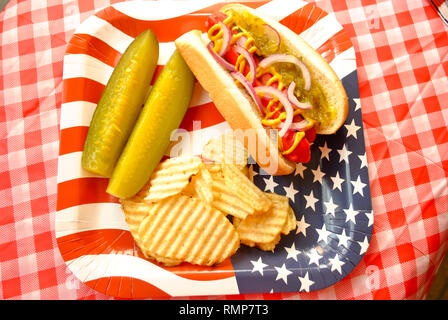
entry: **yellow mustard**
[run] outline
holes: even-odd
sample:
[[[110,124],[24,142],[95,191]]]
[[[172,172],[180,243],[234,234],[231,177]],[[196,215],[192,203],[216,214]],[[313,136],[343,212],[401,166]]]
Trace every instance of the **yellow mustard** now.
[[[289,154],[295,150],[302,139],[304,138],[305,134],[304,132],[300,131],[298,132],[296,132],[296,133],[293,145],[287,150],[282,152],[283,155],[285,155]]]

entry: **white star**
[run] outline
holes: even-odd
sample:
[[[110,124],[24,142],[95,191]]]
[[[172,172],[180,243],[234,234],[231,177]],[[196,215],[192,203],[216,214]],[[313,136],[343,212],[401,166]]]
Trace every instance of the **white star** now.
[[[354,119],[352,119],[352,121],[349,126],[346,123],[345,127],[347,130],[347,139],[349,136],[353,136],[356,140],[357,138],[357,132],[360,128],[360,126],[357,126]]]
[[[343,261],[339,260],[338,254],[336,254],[334,258],[330,258],[329,261],[331,265],[331,270],[332,272],[336,270],[341,274],[342,274],[341,266],[345,264],[344,263]]]
[[[315,212],[315,204],[318,200],[318,199],[314,197],[313,191],[311,190],[310,194],[304,196],[306,200],[306,205],[305,209],[309,207],[311,207]]]
[[[325,223],[321,229],[316,229],[316,233],[317,232],[319,236],[317,241],[320,242],[318,241],[322,240],[327,243],[328,241],[327,239],[331,232],[326,230],[326,228]]]
[[[369,242],[366,235],[363,241],[364,242],[358,242],[358,244],[359,244],[361,248],[360,249],[360,255],[364,254],[367,250],[369,246]]]
[[[347,233],[345,229],[344,229],[341,235],[337,235],[338,239],[338,246],[343,246],[347,248],[348,246],[348,240],[352,239],[347,235]]]
[[[353,98],[354,101],[356,105],[354,110],[356,111],[357,110],[361,109],[360,100],[360,98]]]
[[[285,283],[286,285],[287,283],[287,278],[292,272],[286,269],[286,267],[284,263],[283,266],[281,268],[275,267],[275,268],[278,273],[276,280],[282,279]]]
[[[317,181],[319,181],[322,185],[322,177],[326,174],[324,173],[320,170],[320,166],[319,166],[315,169],[317,170],[312,170],[314,176],[313,181],[313,183]]]
[[[285,247],[286,252],[287,250],[287,255],[286,260],[290,258],[295,259],[293,260],[297,261],[297,255],[301,252],[295,249],[295,244],[294,242],[290,248]]]
[[[337,188],[338,189],[342,192],[342,183],[346,181],[340,177],[339,172],[337,172],[335,177],[331,177],[331,179],[333,182],[333,190]]]
[[[301,219],[296,221],[297,228],[296,230],[296,234],[300,233],[301,232],[306,238],[306,229],[311,225],[307,223],[306,224],[305,218],[303,215]]]
[[[250,165],[249,168],[249,177],[252,182],[254,181],[254,176],[258,174],[254,169],[254,165]]]
[[[335,217],[335,210],[337,207],[338,206],[334,203],[332,198],[330,198],[328,202],[324,202],[326,209],[326,214],[330,214],[334,216],[332,217]]]
[[[321,159],[326,158],[329,160],[330,160],[329,154],[333,150],[327,147],[327,143],[326,140],[323,147],[319,147],[319,148],[321,151]]]
[[[346,221],[344,222],[347,222],[351,220],[354,223],[356,223],[355,218],[359,213],[359,212],[354,210],[352,205],[351,203],[349,209],[344,209],[344,211],[346,214]]]
[[[304,178],[304,175],[303,171],[307,169],[302,163],[298,163],[297,162],[295,171],[294,176],[299,175],[303,178]]]
[[[347,149],[345,143],[344,146],[343,145],[342,149],[338,149],[337,152],[339,153],[340,157],[339,162],[342,162],[344,160],[346,162],[348,162],[349,155],[353,153]]]
[[[291,182],[289,187],[283,187],[286,193],[286,196],[291,199],[291,200],[294,204],[295,200],[295,196],[298,192],[298,191],[294,189],[293,182]]]
[[[365,152],[363,155],[358,155],[359,159],[361,160],[361,164],[360,169],[364,168],[362,167],[367,167],[367,160]]]
[[[253,266],[252,272],[256,272],[256,271],[260,272],[261,275],[263,275],[263,269],[269,265],[264,264],[262,261],[261,257],[256,261],[251,261],[254,267]]]
[[[367,212],[365,212],[366,215],[368,219],[368,227],[372,226],[373,224],[373,218],[374,220],[373,212],[371,211]]]
[[[307,256],[310,258],[309,265],[313,264],[313,263],[317,265],[315,266],[319,266],[321,257],[316,249],[315,249]]]
[[[354,188],[353,191],[353,195],[357,194],[355,193],[360,193],[362,197],[363,195],[363,188],[368,184],[363,183],[360,178],[360,176],[359,175],[356,181],[351,181],[351,185],[352,184]]]
[[[298,291],[304,291],[309,292],[310,290],[310,286],[314,284],[314,281],[311,280],[310,281],[308,271],[305,276],[306,277],[301,277],[299,276],[298,278],[301,284],[300,290]]]
[[[274,176],[270,176],[270,178],[263,178],[265,182],[265,191],[269,191],[268,190],[273,193],[275,193],[274,189],[277,185],[278,187],[278,183],[274,182],[273,177]]]

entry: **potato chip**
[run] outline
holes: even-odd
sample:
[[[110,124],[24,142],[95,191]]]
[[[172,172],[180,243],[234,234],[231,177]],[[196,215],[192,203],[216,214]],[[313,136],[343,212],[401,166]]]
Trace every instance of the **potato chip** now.
[[[156,256],[154,257],[148,254],[141,246],[141,242],[138,234],[138,230],[140,225],[144,218],[149,214],[150,208],[153,204],[150,204],[142,202],[138,202],[138,198],[135,197],[131,199],[120,200],[123,210],[125,214],[125,219],[127,223],[132,236],[137,245],[141,250],[144,256],[147,258],[153,259],[168,266],[173,266],[178,264],[182,261],[171,259],[165,259]]]
[[[251,179],[252,177],[250,175],[250,170],[248,166],[243,166],[245,167],[240,168],[241,172],[247,177],[250,179],[249,180],[253,182]]]
[[[257,247],[264,251],[273,251],[278,243],[279,243],[281,239],[281,235],[279,233],[274,239],[274,240],[268,243],[256,243]]]
[[[196,196],[200,199],[209,204],[211,204],[213,200],[214,196],[212,189],[213,180],[211,175],[205,166],[202,166],[200,170],[197,174],[193,176],[190,183],[191,187],[194,191],[194,196]]]
[[[184,262],[201,265],[213,265],[221,262],[235,253],[239,247],[240,243],[267,251],[273,250],[280,240],[282,234],[288,234],[297,227],[295,215],[287,197],[261,191],[249,178],[250,172],[247,166],[239,166],[233,163],[203,163],[199,157],[189,156],[182,156],[163,161],[155,170],[150,180],[134,197],[120,201],[131,233],[144,256],[167,266],[174,266]],[[218,150],[216,142],[210,146]],[[232,223],[225,216],[232,216]]]
[[[204,163],[205,168],[206,167],[213,179],[218,178],[224,178],[222,170],[222,166],[221,164],[211,163]]]
[[[288,211],[288,215],[284,225],[283,226],[280,234],[278,234],[272,242],[268,243],[256,243],[255,245],[262,250],[267,251],[273,251],[278,243],[280,242],[281,238],[281,234],[288,235],[290,232],[296,228],[296,219],[295,214],[291,206],[289,206]]]
[[[223,213],[237,217],[241,219],[245,219],[249,215],[254,214],[254,209],[244,201],[242,200],[240,196],[235,193],[228,188],[223,178],[215,178],[212,184],[213,195],[214,199],[212,205]]]
[[[280,232],[279,234],[275,236],[274,240],[270,241],[272,242],[262,243],[257,243],[253,241],[245,240],[241,240],[241,243],[247,245],[245,246],[253,247],[257,247],[262,250],[265,251],[272,251],[274,250],[276,245],[280,242],[281,237]]]
[[[229,189],[240,196],[243,201],[244,201],[254,208],[255,214],[268,212],[271,207],[271,199],[262,191],[246,176],[241,172],[238,168],[231,164],[227,164],[222,166],[225,182]]]
[[[214,139],[211,139],[204,147],[202,153],[202,157],[206,159],[211,160],[219,164],[232,164],[236,166],[241,169],[247,166],[248,159],[249,155],[243,144],[241,143],[233,132],[234,131],[229,131],[224,134]]]
[[[132,199],[125,199],[127,200],[120,199],[121,207],[125,214],[125,219],[128,225],[129,229],[131,233],[134,238],[138,235],[137,231],[139,226],[141,222],[148,213],[149,211],[148,204],[140,202],[137,202]]]
[[[241,240],[241,243],[246,245],[250,247],[257,247],[262,250],[265,251],[273,251],[281,239],[281,234],[278,234],[274,239],[273,241],[266,243],[256,243],[253,241],[245,240]]]
[[[160,163],[152,175],[149,182],[149,188],[147,185],[143,188],[146,193],[144,196],[144,201],[153,201],[160,200],[179,193],[186,187],[189,182],[190,177],[198,172],[202,164],[201,158],[189,155],[184,155],[182,156],[168,159]]]
[[[157,202],[152,205],[149,212],[140,225],[138,232],[142,246],[149,255],[160,258],[178,260],[200,265],[213,265],[223,261],[235,253],[239,246],[239,237],[235,229],[228,219],[219,211],[205,204],[201,200],[182,195],[176,195]]]
[[[150,254],[143,250],[142,251],[143,255],[148,259],[154,260],[157,262],[169,267],[178,265],[183,262],[182,261],[174,259],[171,259],[159,256],[155,254],[151,255],[148,255]]]
[[[255,246],[264,251],[273,251],[278,243],[279,243],[281,239],[281,235],[279,232],[271,242],[263,243],[258,243],[245,239],[241,239],[241,243],[251,247],[255,247]],[[234,219],[234,225],[235,227],[243,220],[238,219]],[[240,220],[238,221],[235,224],[235,220]]]
[[[187,196],[192,197],[198,198],[198,195],[191,182],[191,180],[183,190],[182,190],[180,194]]]
[[[234,219],[234,225],[240,236],[241,242],[245,244],[253,243],[254,245],[263,244],[268,244],[275,241],[279,234],[280,234],[287,219],[288,215],[289,202],[287,197],[271,193],[264,193],[272,202],[272,207],[268,212],[261,214],[247,216],[244,220]]]
[[[215,177],[222,178],[224,177],[222,167],[225,164],[220,164],[212,162],[207,162],[203,165],[207,167],[207,168],[213,179]],[[246,166],[242,166],[238,167],[237,165],[237,167],[244,175],[250,179],[252,178],[251,174],[251,170],[250,167]]]

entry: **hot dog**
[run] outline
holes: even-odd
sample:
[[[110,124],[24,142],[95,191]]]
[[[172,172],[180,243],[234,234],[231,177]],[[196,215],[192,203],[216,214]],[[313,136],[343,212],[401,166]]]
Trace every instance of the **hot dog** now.
[[[297,162],[308,162],[310,158],[310,146],[314,141],[316,134],[333,134],[343,125],[348,113],[348,99],[342,83],[328,63],[310,46],[300,36],[271,18],[243,5],[237,4],[224,5],[218,13],[209,17],[206,24],[207,33],[203,34],[198,30],[193,30],[176,39],[175,43],[177,48],[203,88],[207,91],[217,108],[229,124],[232,129],[253,130],[256,136],[256,146],[247,139],[241,139],[244,144],[258,164],[268,173],[274,175],[284,175],[293,172]],[[260,154],[266,154],[270,161],[262,161]]]

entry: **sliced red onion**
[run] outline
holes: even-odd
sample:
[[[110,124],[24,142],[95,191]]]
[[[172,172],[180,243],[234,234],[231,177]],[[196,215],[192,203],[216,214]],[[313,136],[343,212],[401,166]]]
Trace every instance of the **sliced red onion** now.
[[[245,36],[241,36],[237,41],[236,43],[241,46],[244,47],[247,41],[247,38]]]
[[[235,47],[235,51],[240,54],[243,55],[249,65],[250,69],[250,74],[249,83],[252,84],[254,83],[256,72],[256,63],[254,59],[252,54],[246,49],[244,47],[237,45]]]
[[[295,130],[300,131],[307,127],[309,124],[309,123],[306,119],[303,120],[299,122],[294,122],[290,125],[289,129],[291,129]],[[279,124],[279,128],[282,128],[283,126],[283,122]]]
[[[290,101],[294,107],[304,110],[311,109],[312,107],[312,105],[307,103],[303,103],[298,100],[294,93],[295,87],[296,85],[294,81],[292,81],[288,88],[287,92],[287,96]]]
[[[227,25],[220,21],[219,24],[220,25],[223,32],[223,42],[221,47],[218,53],[221,57],[222,56],[226,53],[228,49],[232,38],[232,34],[230,29]]]
[[[276,46],[277,50],[279,49],[281,41],[281,37],[278,31],[274,28],[268,24],[263,24],[265,33],[269,35],[269,39],[275,43],[276,43]]]
[[[301,121],[296,123],[292,123],[290,128],[299,131],[305,129],[308,125],[309,127],[309,121],[304,119],[304,120]]]
[[[208,49],[211,54],[218,63],[227,70],[231,71],[235,71],[235,67],[230,63],[228,62],[214,51],[213,48],[214,45],[213,42],[210,42],[207,46]]]
[[[308,91],[311,87],[311,75],[309,70],[305,64],[299,59],[295,56],[281,53],[277,54],[273,54],[269,56],[262,60],[259,64],[260,67],[265,68],[275,63],[291,63],[297,66],[301,69],[302,74],[305,81],[304,89]]]
[[[275,96],[283,106],[285,108],[286,114],[286,118],[280,131],[279,134],[280,137],[283,137],[284,135],[289,129],[292,123],[294,115],[293,112],[293,108],[290,102],[286,96],[279,90],[273,87],[269,86],[257,86],[259,87],[255,87],[255,92],[258,93],[268,94],[272,96]]]
[[[254,87],[250,84],[246,77],[241,73],[237,71],[233,71],[235,72],[231,72],[232,77],[239,81],[245,88],[246,90],[253,99],[255,103],[256,103],[260,110],[263,115],[265,114],[263,106],[255,91]]]

